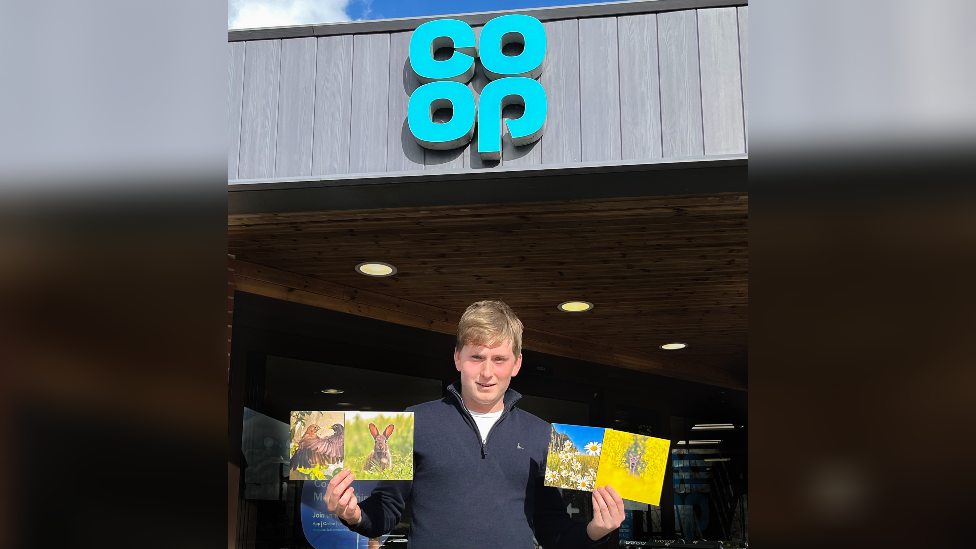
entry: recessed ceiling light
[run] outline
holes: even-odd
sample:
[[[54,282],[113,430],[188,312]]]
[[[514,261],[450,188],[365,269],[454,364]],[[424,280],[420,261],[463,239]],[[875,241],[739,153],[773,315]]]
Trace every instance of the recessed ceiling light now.
[[[594,305],[591,303],[583,301],[568,301],[558,305],[558,309],[565,312],[582,312],[587,311],[593,309]]]
[[[341,402],[336,404],[339,406],[349,406],[353,403],[343,402]]]
[[[358,272],[365,275],[377,277],[391,276],[397,273],[397,269],[392,265],[381,262],[365,262],[357,265],[355,269]]]
[[[324,389],[320,392],[327,394],[342,394],[344,391],[340,389]]]
[[[722,442],[721,440],[689,440],[688,443],[692,445],[713,444],[718,444]]]
[[[730,461],[730,458],[726,457],[722,458],[705,458],[704,461],[707,462],[726,462]]]
[[[661,349],[668,350],[676,350],[681,349],[686,347],[687,345],[683,343],[671,343],[665,344],[660,346]]]

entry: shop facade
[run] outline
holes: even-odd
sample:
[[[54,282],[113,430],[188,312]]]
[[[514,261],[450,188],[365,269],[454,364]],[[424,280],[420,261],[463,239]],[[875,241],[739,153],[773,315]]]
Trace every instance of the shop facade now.
[[[429,79],[411,60],[411,40],[420,25],[441,19],[461,20],[478,40],[491,22],[513,13],[490,13],[229,32],[229,381],[229,537],[233,547],[309,547],[315,545],[303,528],[301,482],[281,478],[281,441],[269,435],[294,409],[398,409],[442,397],[457,374],[451,361],[457,321],[467,304],[480,299],[500,299],[511,305],[526,326],[523,371],[511,383],[524,396],[522,407],[548,421],[609,427],[670,439],[674,454],[659,507],[633,505],[630,525],[610,542],[678,539],[748,541],[747,426],[748,107],[747,2],[659,0],[520,11],[538,21],[545,35],[544,62],[531,74],[495,74],[483,52],[472,63],[473,75],[459,84],[477,107],[478,123],[438,146],[410,121],[412,100]],[[535,116],[533,99],[491,102],[504,78],[528,78],[543,91],[546,104],[541,132],[514,129]],[[458,101],[424,104],[430,123],[446,126],[468,115]],[[533,46],[528,38],[497,45],[504,58],[528,55]],[[574,519],[586,520],[588,499],[567,491],[563,496]],[[394,275],[370,278],[355,269],[364,262],[389,263]],[[500,111],[497,160],[488,144],[492,126],[487,103]],[[453,45],[440,42],[429,51],[434,62],[453,58]],[[557,307],[570,300],[593,304],[587,312],[564,312]],[[407,515],[386,545],[410,537]],[[661,347],[676,342],[687,346],[673,351]]]

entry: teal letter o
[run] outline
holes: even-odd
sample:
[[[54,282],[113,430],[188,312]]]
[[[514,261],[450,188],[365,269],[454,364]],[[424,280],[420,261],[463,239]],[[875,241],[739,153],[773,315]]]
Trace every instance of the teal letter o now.
[[[547,46],[545,28],[539,20],[533,17],[522,15],[507,15],[494,18],[484,25],[479,40],[479,52],[486,75],[493,80],[504,77],[514,76],[538,78],[542,72]],[[521,42],[524,46],[522,53],[516,56],[506,56],[502,51],[503,47],[512,42]]]
[[[409,99],[408,108],[408,127],[420,145],[428,149],[445,150],[456,148],[464,145],[472,139],[475,127],[476,107],[472,91],[465,85],[457,82],[446,81],[428,83],[416,89]],[[453,106],[453,115],[450,121],[442,124],[433,122],[432,115],[436,109]]]

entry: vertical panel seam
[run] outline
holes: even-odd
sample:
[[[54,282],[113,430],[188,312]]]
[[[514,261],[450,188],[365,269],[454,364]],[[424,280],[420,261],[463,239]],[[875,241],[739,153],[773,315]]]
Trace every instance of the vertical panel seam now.
[[[351,130],[354,111],[354,92],[355,88],[354,84],[356,75],[355,62],[355,35],[349,35],[351,44],[350,51],[350,99],[349,104],[350,108],[349,113],[349,126],[347,129],[348,134],[347,143],[347,162],[346,173],[352,173],[351,158],[351,152],[353,148]]]
[[[661,137],[660,141],[661,147],[661,158],[664,158],[663,149],[664,142],[663,133],[663,113],[664,109],[663,100],[663,94],[662,90],[663,84],[661,76],[660,67],[661,48],[660,37],[659,17],[654,13],[655,25],[655,38],[657,53],[657,71],[659,111],[660,133]]]
[[[698,64],[700,106],[702,137],[702,147],[701,154],[705,156],[705,139],[704,116],[704,108],[703,81],[701,71],[702,64],[701,59],[701,38],[699,25],[700,15],[700,10],[695,9],[695,27],[696,37],[695,41]]]
[[[618,152],[618,159],[623,159],[623,130],[622,119],[623,115],[622,110],[621,90],[622,86],[621,80],[620,57],[620,40],[619,17],[614,17],[614,24],[616,28],[617,75],[618,91],[618,141],[619,145]]]
[[[742,69],[743,64],[742,51],[742,41],[740,21],[740,8],[736,8],[735,14],[736,18],[736,27],[738,65],[740,80],[740,101],[742,105],[743,141],[744,152],[748,153],[747,137],[747,130],[745,116],[746,105],[745,96],[746,92]]]
[[[310,136],[310,141],[308,149],[309,154],[308,171],[306,175],[311,176],[313,162],[315,125],[317,81],[318,38],[312,37],[314,47],[313,51],[312,62],[311,91],[311,113]]]
[[[280,87],[282,72],[281,64],[283,60],[283,44],[281,40],[276,40],[278,47],[279,58],[277,80],[276,84],[277,88],[275,99],[275,105],[274,109],[275,117],[275,122],[273,126],[274,134],[274,143],[272,159],[273,160],[271,173],[273,178],[276,174],[277,158],[278,132],[278,125],[280,121]]]
[[[240,179],[241,149],[242,140],[243,118],[244,114],[243,109],[245,81],[247,73],[246,70],[246,60],[247,42],[245,42],[241,49],[242,49],[242,69],[241,88],[240,115],[238,121],[238,154],[237,165],[235,171],[236,179]]]
[[[393,33],[390,33],[390,52],[388,58],[388,63],[387,72],[389,76],[390,82],[388,85],[387,101],[388,109],[387,118],[388,122],[388,126],[386,134],[386,139],[388,151],[385,165],[387,171],[390,171],[391,156],[389,153],[389,149],[391,138],[390,118],[392,115],[392,105],[394,93],[392,83],[393,74],[392,76],[394,59],[393,58],[393,42],[392,37]]]
[[[581,72],[582,56],[582,48],[580,42],[581,34],[579,31],[579,19],[574,20],[577,33],[577,62],[576,64],[578,80],[577,84],[578,104],[578,117],[580,134],[579,147],[579,156],[580,162],[584,161],[582,130],[583,132],[582,116],[583,106],[582,101],[583,97],[582,90],[582,76]]]
[[[387,128],[383,136],[383,147],[385,152],[385,156],[382,163],[383,169],[385,169],[389,160],[389,148],[388,144],[389,128],[389,118],[390,114],[389,107],[390,85],[389,65],[391,61],[392,53],[392,42],[390,33],[386,33],[385,36],[387,43],[387,69],[386,73],[387,79],[387,111],[383,118],[387,123]]]

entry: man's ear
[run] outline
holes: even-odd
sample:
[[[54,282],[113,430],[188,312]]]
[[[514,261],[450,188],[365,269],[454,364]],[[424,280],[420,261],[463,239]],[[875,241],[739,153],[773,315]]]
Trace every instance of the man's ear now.
[[[454,355],[454,361],[457,371],[461,372],[461,362],[459,352],[456,348],[455,350]]]
[[[521,367],[522,363],[522,355],[520,354],[517,359],[515,363],[515,365],[513,369],[512,377],[515,377],[518,373]]]

